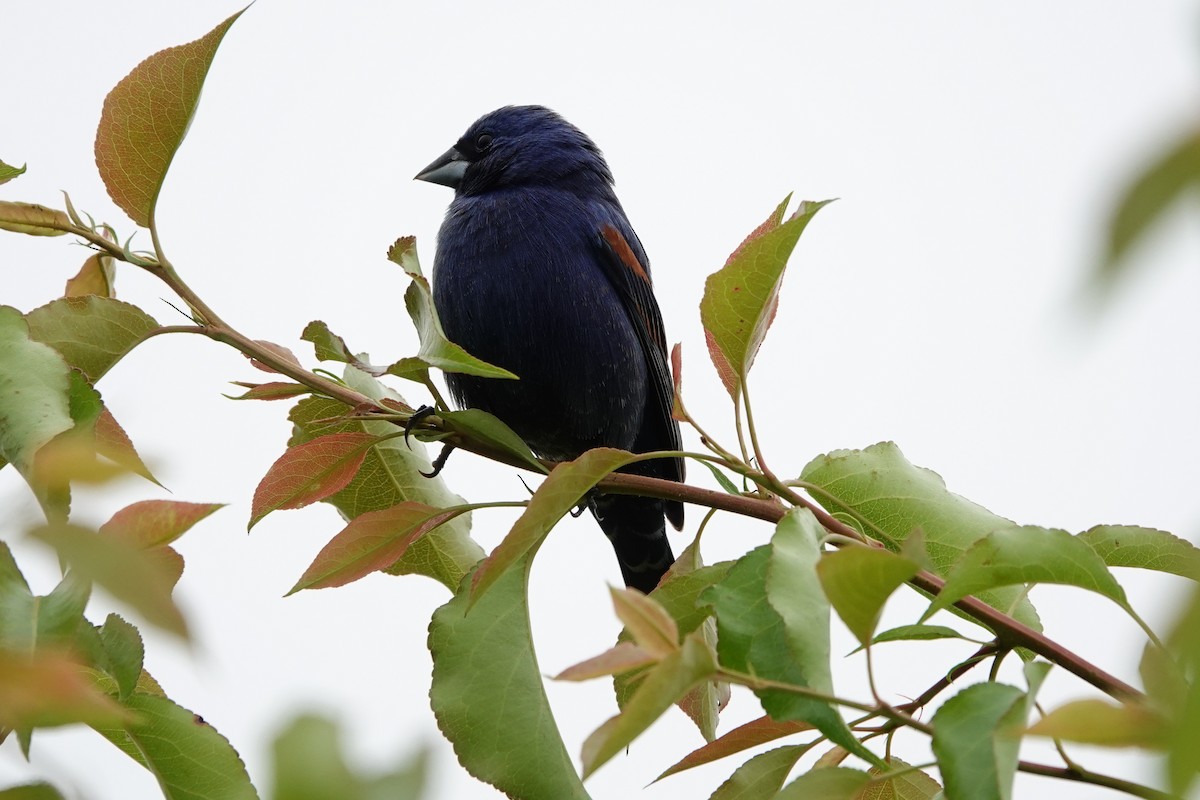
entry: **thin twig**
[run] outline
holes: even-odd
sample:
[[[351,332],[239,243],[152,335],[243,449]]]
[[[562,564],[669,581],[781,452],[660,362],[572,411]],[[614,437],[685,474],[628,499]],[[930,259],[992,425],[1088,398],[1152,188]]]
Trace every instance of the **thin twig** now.
[[[1017,768],[1023,772],[1101,786],[1151,800],[1172,800],[1172,795],[1130,781],[1085,770],[1062,767],[1058,767],[1020,760]]]

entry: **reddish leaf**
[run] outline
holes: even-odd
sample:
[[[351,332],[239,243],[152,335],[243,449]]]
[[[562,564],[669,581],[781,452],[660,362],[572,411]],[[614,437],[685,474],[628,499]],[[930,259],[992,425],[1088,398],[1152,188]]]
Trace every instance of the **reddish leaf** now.
[[[272,400],[287,399],[300,395],[309,393],[313,391],[304,385],[288,382],[271,382],[259,384],[235,381],[233,383],[249,390],[245,394],[238,396],[225,395],[230,399],[239,400],[263,400],[268,401]]]
[[[155,564],[161,569],[161,573],[168,582],[170,589],[174,589],[181,577],[185,567],[185,563],[182,555],[172,547],[165,545],[146,550],[146,555],[149,561]]]
[[[81,666],[64,653],[40,652],[28,655],[0,651],[0,727],[11,730],[60,725],[77,722],[116,725],[131,721],[133,716],[95,686]]]
[[[631,642],[618,642],[618,644],[601,654],[569,667],[554,677],[555,680],[581,681],[603,676],[624,673],[656,662],[657,658]]]
[[[67,232],[73,224],[65,212],[35,204],[5,201],[0,201],[0,229],[31,235],[46,236],[60,236]]]
[[[269,351],[280,359],[297,367],[302,369],[302,366],[297,358],[291,350],[283,346],[264,340],[256,340],[255,343]],[[280,374],[278,370],[256,359],[251,358],[250,361],[253,366],[261,371]]]
[[[774,211],[733,253],[722,268],[708,277],[701,305],[701,318],[713,362],[727,390],[734,398],[751,367],[777,311],[779,290],[788,259],[804,229],[815,213],[828,201],[820,203],[803,202],[793,216],[784,218],[790,195]]]
[[[362,514],[355,518],[323,548],[288,595],[303,589],[329,588],[343,585],[390,566],[400,558],[411,544],[425,534],[469,509],[464,506],[442,509],[415,502],[403,502],[391,508]]]
[[[252,504],[252,515],[247,528],[251,528],[273,510],[299,508],[333,495],[348,485],[364,461],[368,448],[377,441],[377,437],[363,432],[347,432],[327,435],[290,448],[273,464],[256,489]]]
[[[160,190],[171,162],[188,129],[200,96],[202,86],[218,46],[231,25],[241,15],[239,11],[201,38],[187,44],[163,50],[144,60],[114,87],[105,100],[95,142],[95,157],[101,176],[112,199],[139,225],[149,228]]]
[[[717,343],[712,333],[706,330],[705,335],[706,344],[713,364],[723,385],[731,396],[737,395],[737,378],[732,367]]]
[[[98,454],[161,486],[146,466],[126,433],[106,407],[104,408],[95,422],[95,447]]]
[[[161,500],[149,500],[134,503],[116,512],[111,519],[100,528],[100,533],[118,538],[141,549],[157,548],[173,542],[198,522],[225,505],[217,503],[195,503]]]
[[[90,295],[97,295],[110,298],[115,298],[114,280],[115,276],[115,268],[111,257],[98,253],[86,260],[78,273],[67,281],[64,291],[64,297],[72,297]]]
[[[609,587],[616,614],[639,647],[656,658],[663,658],[679,649],[680,636],[677,624],[667,611],[654,599],[635,589],[621,589]]]
[[[672,418],[685,423],[689,418],[683,404],[682,395],[682,367],[681,344],[676,342],[671,352],[671,367],[673,379],[673,397]]]
[[[811,725],[801,722],[777,722],[766,715],[732,730],[715,740],[693,751],[661,774],[656,780],[702,765],[768,742],[793,734],[814,729]]]
[[[723,681],[709,681],[692,688],[676,705],[695,723],[703,736],[710,741],[715,737],[716,720],[731,700],[731,689],[729,684]]]

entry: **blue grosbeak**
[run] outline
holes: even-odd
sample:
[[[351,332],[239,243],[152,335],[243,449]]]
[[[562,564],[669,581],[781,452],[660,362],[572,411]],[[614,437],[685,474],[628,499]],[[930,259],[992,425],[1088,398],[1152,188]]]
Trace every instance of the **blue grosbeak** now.
[[[475,356],[514,372],[520,380],[500,380],[450,373],[445,378],[458,405],[482,409],[502,419],[544,459],[571,460],[593,447],[606,446],[638,452],[680,449],[680,431],[671,414],[673,394],[662,317],[652,291],[649,262],[613,190],[613,177],[599,149],[585,134],[551,110],[536,105],[499,108],[476,121],[455,145],[415,177],[456,190],[439,234],[433,274],[434,303],[447,337]],[[678,530],[684,521],[682,502],[598,493],[588,498],[591,511],[614,546],[626,585],[650,592],[674,560],[665,532],[664,515]],[[628,472],[681,481],[685,473],[682,458],[663,458],[631,465]]]

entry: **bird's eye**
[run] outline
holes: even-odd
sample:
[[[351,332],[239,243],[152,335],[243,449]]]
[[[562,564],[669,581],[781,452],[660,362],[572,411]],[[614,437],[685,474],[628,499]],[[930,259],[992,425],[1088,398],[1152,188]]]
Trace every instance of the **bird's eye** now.
[[[478,136],[475,141],[475,146],[480,152],[484,152],[488,150],[492,144],[493,138],[490,134],[483,133]]]

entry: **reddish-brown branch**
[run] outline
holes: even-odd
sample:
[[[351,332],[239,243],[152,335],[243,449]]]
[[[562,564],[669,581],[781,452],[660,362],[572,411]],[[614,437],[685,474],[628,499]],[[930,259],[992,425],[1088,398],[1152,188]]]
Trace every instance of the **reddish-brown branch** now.
[[[1023,647],[1066,669],[1107,694],[1121,701],[1142,699],[1141,692],[1037,631],[973,597],[966,597],[953,604],[958,608],[993,631],[1001,645],[1008,647]],[[637,494],[681,501],[729,511],[770,522],[778,522],[788,510],[783,505],[769,500],[731,495],[665,480],[633,475],[613,474],[600,483],[599,488],[616,493]],[[862,535],[824,510],[797,496],[828,530],[862,541]],[[944,580],[928,571],[922,571],[910,581],[912,585],[935,596],[944,586]],[[879,543],[867,540],[867,544],[882,547]]]

